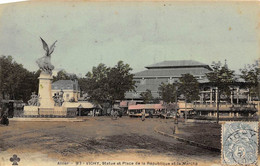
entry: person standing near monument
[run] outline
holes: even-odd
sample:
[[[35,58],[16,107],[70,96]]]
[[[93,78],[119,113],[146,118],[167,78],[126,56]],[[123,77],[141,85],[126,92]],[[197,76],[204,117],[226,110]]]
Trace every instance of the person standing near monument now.
[[[1,119],[0,124],[2,124],[8,126],[9,125],[8,114],[9,108],[5,106],[4,107],[1,113]]]
[[[113,120],[114,111],[115,110],[111,109],[110,115]]]
[[[117,119],[118,115],[118,111],[116,111],[118,110],[114,111],[114,117],[113,115],[114,119]]]

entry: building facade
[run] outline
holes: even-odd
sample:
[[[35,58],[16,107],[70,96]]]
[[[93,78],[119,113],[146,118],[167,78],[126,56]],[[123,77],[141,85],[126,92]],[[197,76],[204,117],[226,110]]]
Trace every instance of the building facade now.
[[[126,100],[142,104],[142,99],[140,94],[148,89],[151,90],[153,97],[160,100],[159,91],[158,89],[161,83],[170,84],[178,82],[180,77],[184,74],[190,74],[194,76],[199,82],[200,90],[199,94],[200,98],[199,100],[192,103],[183,103],[180,98],[178,98],[179,112],[194,111],[200,115],[213,116],[217,116],[216,111],[217,103],[219,100],[220,112],[221,116],[242,116],[244,115],[249,116],[253,115],[256,111],[255,104],[251,104],[252,99],[249,94],[249,90],[247,89],[243,80],[239,79],[234,84],[231,89],[231,96],[220,96],[220,101],[218,98],[218,92],[217,87],[212,86],[206,76],[206,73],[210,73],[212,70],[210,66],[197,61],[191,60],[181,60],[179,61],[165,61],[147,66],[145,70],[134,74],[134,79],[136,82],[136,91],[128,92],[125,94]]]
[[[126,95],[126,99],[131,100],[137,100],[141,98],[140,94],[148,89],[151,90],[152,94],[154,98],[160,98],[159,94],[158,89],[161,83],[165,83],[166,84],[170,83],[171,84],[179,80],[179,78],[183,75],[181,74],[186,74],[188,73],[194,76],[199,82],[200,83],[208,82],[207,78],[206,77],[206,73],[210,72],[213,70],[207,65],[196,61],[190,60],[181,60],[179,61],[165,61],[147,66],[146,65],[146,70],[139,72],[134,74],[134,79],[136,82],[136,92],[127,92]]]
[[[80,89],[77,81],[67,80],[59,80],[57,81],[52,83],[52,96],[61,92],[62,90],[63,92],[63,98],[65,102],[74,101],[78,101],[78,100],[80,96]]]

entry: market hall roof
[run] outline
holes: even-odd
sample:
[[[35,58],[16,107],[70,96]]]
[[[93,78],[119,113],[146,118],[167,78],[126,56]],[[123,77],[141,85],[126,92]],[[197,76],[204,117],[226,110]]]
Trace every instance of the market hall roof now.
[[[146,66],[147,70],[135,73],[135,78],[146,77],[181,77],[182,74],[187,74],[187,73],[191,74],[196,77],[197,76],[205,76],[205,73],[211,72],[213,70],[208,66],[210,65],[203,64],[203,63],[192,60],[180,60],[178,61],[165,61]]]
[[[156,69],[161,68],[159,69],[166,68],[192,68],[201,67],[209,69],[207,70],[212,70],[209,66],[209,65],[196,61],[192,60],[179,60],[177,61],[165,61],[153,64],[145,67],[145,68],[150,69]]]
[[[182,74],[186,74],[188,73],[194,75],[192,76],[197,76],[206,75],[204,74],[209,72],[211,71],[205,68],[199,67],[201,68],[197,68],[193,67],[195,68],[173,68],[171,69],[167,68],[163,68],[159,69],[159,68],[154,69],[150,69],[143,71],[135,73],[135,77],[170,77],[168,76],[177,77],[181,77]]]

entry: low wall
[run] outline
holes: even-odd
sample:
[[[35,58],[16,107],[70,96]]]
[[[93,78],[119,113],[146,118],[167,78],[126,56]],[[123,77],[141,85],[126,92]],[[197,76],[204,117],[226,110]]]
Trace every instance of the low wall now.
[[[53,115],[62,116],[66,116],[67,114],[67,112],[65,108],[63,107],[55,107],[53,108],[40,108],[39,111],[39,115]]]
[[[39,115],[38,106],[24,106],[24,115],[27,115],[25,116],[30,115]]]
[[[20,117],[24,117],[22,116],[29,117],[76,117],[78,112],[78,109],[76,108],[70,108],[62,106],[61,107],[57,106],[52,107],[48,108],[43,108],[36,106],[24,106],[23,115],[18,116]]]
[[[23,115],[26,116],[31,116],[48,115],[63,116],[67,116],[67,112],[66,108],[62,107],[46,108],[40,108],[37,106],[24,106],[24,108]]]

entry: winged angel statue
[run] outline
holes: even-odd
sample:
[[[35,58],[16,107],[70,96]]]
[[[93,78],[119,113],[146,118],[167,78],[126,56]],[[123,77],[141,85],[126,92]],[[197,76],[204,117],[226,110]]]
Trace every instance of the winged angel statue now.
[[[54,67],[51,63],[51,54],[53,53],[55,46],[56,40],[50,47],[50,49],[48,46],[46,42],[40,37],[41,40],[43,44],[43,49],[46,51],[45,56],[41,57],[42,58],[37,59],[36,63],[37,63],[41,71],[47,74],[48,74],[52,75],[52,71],[54,68]]]

